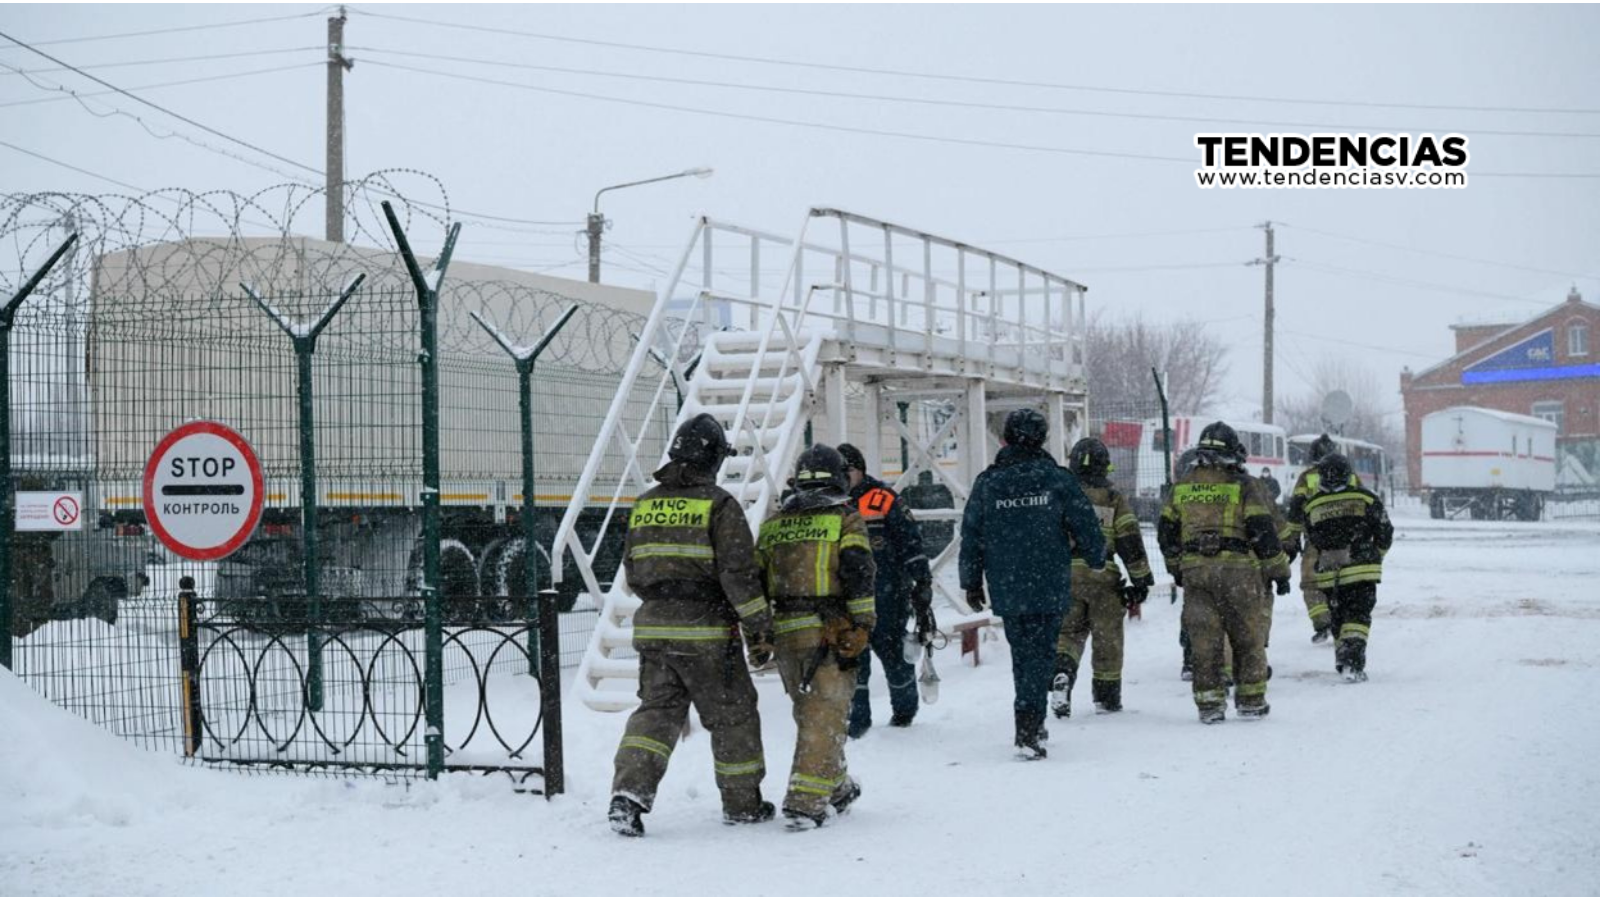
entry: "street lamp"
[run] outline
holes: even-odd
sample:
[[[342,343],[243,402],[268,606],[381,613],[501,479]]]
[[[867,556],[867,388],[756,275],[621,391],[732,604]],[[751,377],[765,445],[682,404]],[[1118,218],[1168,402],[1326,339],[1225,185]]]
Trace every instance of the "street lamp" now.
[[[709,178],[714,170],[709,167],[696,167],[673,174],[604,187],[596,192],[593,209],[587,218],[588,252],[588,280],[592,283],[600,283],[600,244],[605,220],[599,210],[600,198],[605,192],[686,177]]]

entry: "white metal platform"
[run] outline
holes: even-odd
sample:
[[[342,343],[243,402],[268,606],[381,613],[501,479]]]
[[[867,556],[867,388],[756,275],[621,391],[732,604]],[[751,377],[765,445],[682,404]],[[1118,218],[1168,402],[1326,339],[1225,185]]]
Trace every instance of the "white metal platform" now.
[[[904,441],[908,462],[894,484],[900,488],[927,477],[944,486],[954,501],[949,509],[917,511],[924,520],[958,520],[972,479],[992,460],[997,417],[1018,406],[1038,407],[1052,423],[1050,449],[1060,458],[1085,421],[1084,286],[992,251],[837,209],[811,209],[794,239],[702,218],[652,311],[573,496],[608,498],[608,512],[598,534],[579,536],[578,516],[589,504],[573,501],[554,539],[552,558],[571,552],[588,593],[602,598],[601,615],[579,672],[578,696],[595,710],[624,710],[636,704],[637,664],[631,649],[631,618],[639,603],[618,569],[614,584],[594,571],[605,532],[625,527],[625,503],[648,488],[676,424],[705,411],[721,421],[739,455],[723,465],[718,482],[744,503],[753,532],[771,511],[807,438],[828,443],[857,442],[868,460],[882,460],[884,439]],[[913,428],[894,414],[913,403],[931,412]],[[955,541],[933,560],[935,573],[956,556]],[[945,595],[950,603],[965,612],[963,598]]]

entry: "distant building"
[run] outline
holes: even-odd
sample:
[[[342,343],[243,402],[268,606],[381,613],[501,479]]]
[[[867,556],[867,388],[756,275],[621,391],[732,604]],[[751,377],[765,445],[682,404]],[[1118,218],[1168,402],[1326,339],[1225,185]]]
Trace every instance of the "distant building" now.
[[[1558,482],[1563,485],[1593,485],[1600,474],[1600,346],[1600,306],[1585,302],[1574,287],[1566,301],[1520,324],[1455,325],[1456,355],[1415,375],[1407,368],[1400,376],[1406,419],[1407,466],[1411,485],[1420,483],[1420,422],[1425,415],[1451,406],[1470,405],[1543,418],[1557,425]]]

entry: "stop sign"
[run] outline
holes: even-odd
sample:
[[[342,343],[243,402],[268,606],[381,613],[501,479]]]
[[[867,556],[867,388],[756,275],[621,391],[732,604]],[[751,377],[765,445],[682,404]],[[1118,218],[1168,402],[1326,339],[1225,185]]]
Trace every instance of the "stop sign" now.
[[[164,545],[183,558],[200,561],[221,559],[237,550],[247,541],[261,520],[264,497],[262,468],[254,450],[240,434],[222,423],[197,420],[178,427],[159,442],[147,462],[143,475],[142,502],[148,524]]]

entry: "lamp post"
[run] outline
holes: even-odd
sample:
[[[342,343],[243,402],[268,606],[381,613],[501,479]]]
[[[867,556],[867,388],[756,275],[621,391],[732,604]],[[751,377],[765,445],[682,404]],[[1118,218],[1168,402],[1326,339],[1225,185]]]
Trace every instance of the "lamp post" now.
[[[600,283],[600,246],[605,220],[599,210],[600,198],[605,192],[691,176],[701,178],[711,177],[714,170],[709,167],[697,167],[673,174],[604,187],[596,192],[592,211],[587,218],[588,254],[588,280],[592,283]]]

